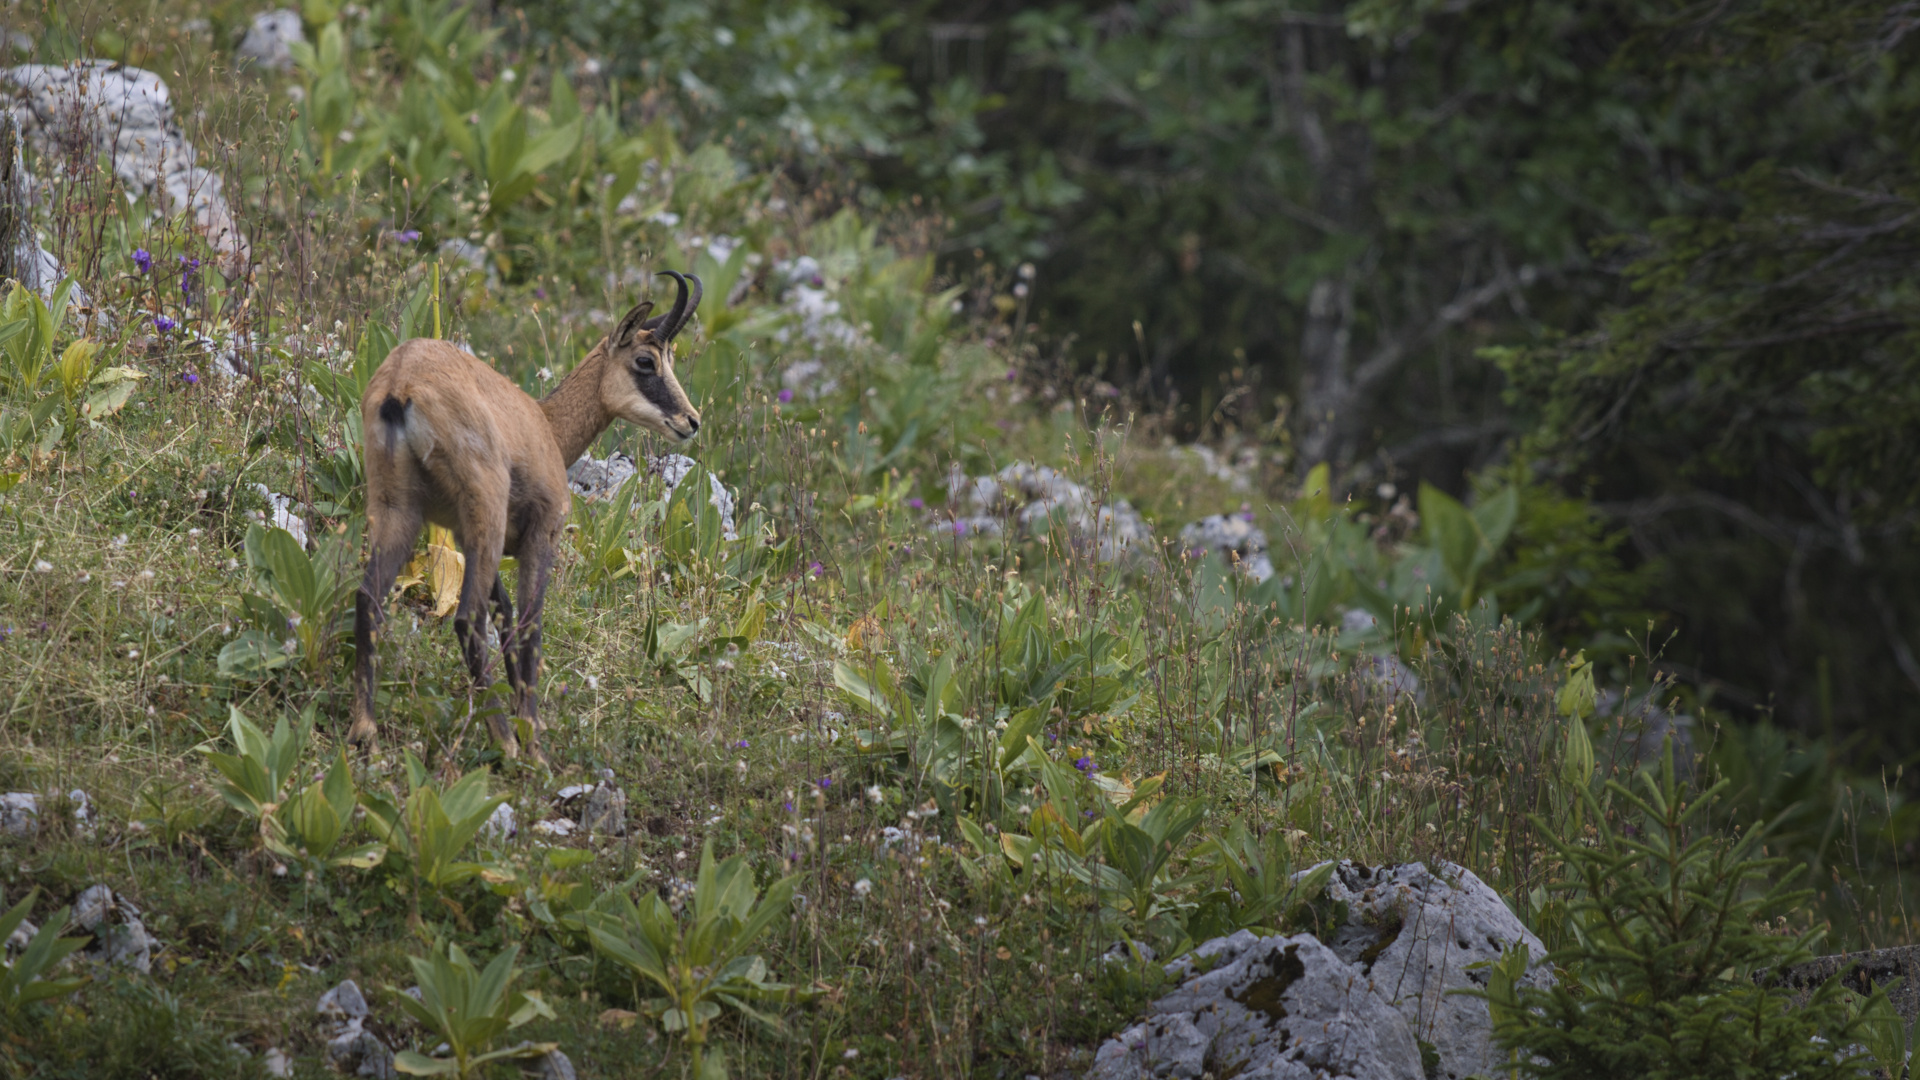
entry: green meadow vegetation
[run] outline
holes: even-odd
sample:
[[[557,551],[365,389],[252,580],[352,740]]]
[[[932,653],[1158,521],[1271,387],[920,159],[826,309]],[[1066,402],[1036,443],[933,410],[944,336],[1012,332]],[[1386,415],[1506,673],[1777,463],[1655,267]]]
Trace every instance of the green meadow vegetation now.
[[[593,58],[553,21],[437,0],[309,1],[290,70],[237,66],[229,46],[254,12],[231,4],[55,4],[25,15],[23,62],[106,56],[159,73],[254,249],[251,276],[228,278],[190,223],[158,215],[90,153],[34,154],[40,231],[93,303],[10,285],[0,305],[0,791],[39,793],[35,824],[0,841],[0,939],[31,919],[0,979],[0,1076],[254,1076],[277,1051],[298,1077],[328,1075],[314,1001],[351,977],[403,1075],[500,1076],[558,1046],[585,1077],[1070,1077],[1164,985],[1160,961],[1235,930],[1319,930],[1324,861],[1451,860],[1489,882],[1556,954],[1570,989],[1535,1000],[1497,972],[1488,991],[1502,1038],[1531,1055],[1568,1052],[1549,1024],[1592,1003],[1615,1034],[1660,1011],[1699,1060],[1861,1075],[1807,1038],[1857,1042],[1900,1076],[1906,1039],[1886,1004],[1827,993],[1788,1020],[1751,976],[1818,952],[1907,941],[1911,817],[1897,779],[1850,771],[1838,745],[1727,718],[1660,664],[1669,641],[1620,532],[1599,511],[1511,461],[1476,472],[1467,488],[1354,497],[1328,463],[1297,470],[1265,450],[1229,468],[1185,445],[1182,415],[1072,366],[1036,324],[1018,240],[953,259],[954,218],[848,164],[887,140],[907,166],[959,177],[942,135],[871,127],[900,91],[874,63],[831,63],[855,36],[823,6],[736,10],[738,29],[664,4],[655,44],[737,32],[760,65],[718,71]],[[486,731],[507,690],[472,688],[445,613],[451,542],[429,537],[392,599],[381,649],[379,749],[346,746],[353,599],[364,559],[360,391],[396,342],[429,335],[460,343],[539,396],[670,268],[700,274],[706,300],[678,343],[678,374],[704,417],[697,441],[675,448],[616,423],[592,453],[631,453],[643,468],[612,499],[576,499],[546,613],[542,708],[550,770],[502,758]],[[1106,560],[1068,513],[970,528],[948,481],[1038,463],[1138,510],[1157,538]],[[149,972],[87,960],[65,907],[98,882],[134,903],[156,943]],[[1208,514],[1242,515],[1272,539],[1266,580],[1174,538]],[[678,449],[697,462],[670,491],[645,458]],[[578,823],[595,786],[620,792],[614,813]]]

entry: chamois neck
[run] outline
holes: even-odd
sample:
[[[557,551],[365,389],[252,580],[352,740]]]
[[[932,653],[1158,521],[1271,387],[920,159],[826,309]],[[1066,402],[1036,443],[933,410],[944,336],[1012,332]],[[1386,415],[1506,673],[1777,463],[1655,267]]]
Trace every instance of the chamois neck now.
[[[606,360],[604,342],[591,352],[539,403],[562,454],[564,464],[569,466],[579,458],[599,435],[607,429],[615,418],[602,402],[601,386]]]

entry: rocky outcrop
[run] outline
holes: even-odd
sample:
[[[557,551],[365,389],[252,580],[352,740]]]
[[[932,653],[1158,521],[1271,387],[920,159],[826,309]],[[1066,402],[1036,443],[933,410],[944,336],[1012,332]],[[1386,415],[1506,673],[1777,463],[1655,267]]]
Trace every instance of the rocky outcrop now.
[[[1182,549],[1193,554],[1218,554],[1256,581],[1263,582],[1272,577],[1275,571],[1269,556],[1268,538],[1264,531],[1255,526],[1251,511],[1238,514],[1219,514],[1200,519],[1183,527],[1179,535]]]
[[[1132,1080],[1234,1076],[1239,1078],[1402,1077],[1453,1080],[1498,1073],[1500,1063],[1491,1042],[1491,1020],[1485,1001],[1464,992],[1485,987],[1486,967],[1514,945],[1524,945],[1534,961],[1523,983],[1545,989],[1552,981],[1543,946],[1516,918],[1499,895],[1464,868],[1442,862],[1435,869],[1419,862],[1375,868],[1344,861],[1333,867],[1322,895],[1310,899],[1320,911],[1345,911],[1341,921],[1312,935],[1257,937],[1247,930],[1208,942],[1165,968],[1181,985],[1149,1007],[1145,1019],[1102,1046],[1088,1080]]]
[[[324,993],[316,1004],[327,1062],[336,1070],[345,1074],[382,1080],[395,1080],[394,1053],[377,1036],[364,1028],[369,1018],[369,1008],[364,996],[353,980],[346,980]]]
[[[934,530],[966,536],[997,536],[1010,529],[1021,536],[1036,537],[1060,532],[1069,543],[1104,563],[1150,553],[1154,538],[1145,521],[1124,498],[1103,503],[1092,490],[1049,467],[1016,462],[989,476],[967,477],[956,463],[947,483],[951,519],[935,523]]]
[[[0,87],[11,91],[10,109],[27,139],[45,163],[106,156],[120,182],[164,214],[186,216],[217,255],[220,270],[231,280],[244,276],[250,264],[250,249],[222,195],[222,178],[199,163],[199,155],[175,120],[166,83],[155,73],[105,60],[86,60],[57,65],[26,64],[0,70]]]
[[[150,973],[152,954],[159,944],[147,931],[140,917],[140,909],[125,897],[116,893],[106,884],[96,884],[83,891],[74,902],[70,916],[71,926],[92,936],[92,941],[80,955],[100,963],[128,967],[143,974]]]
[[[610,499],[626,482],[642,471],[634,459],[624,454],[614,453],[604,460],[585,455],[568,467],[568,484],[574,495],[587,501]],[[648,457],[643,469],[647,474],[661,479],[669,496],[697,462],[679,453]],[[709,473],[710,502],[720,514],[723,537],[729,541],[738,539],[735,521],[735,501],[733,495],[717,477]]]
[[[305,41],[301,15],[296,11],[283,8],[260,13],[254,16],[244,36],[235,51],[238,59],[271,71],[286,71],[294,66],[290,44]]]
[[[1442,862],[1436,869],[1420,862],[1373,868],[1343,860],[1335,868],[1324,897],[1347,908],[1346,921],[1332,931],[1329,947],[1344,961],[1371,980],[1385,1000],[1399,1012],[1418,1039],[1432,1046],[1438,1058],[1437,1080],[1455,1080],[1496,1071],[1500,1061],[1491,1044],[1491,1022],[1486,1001],[1457,991],[1484,989],[1488,976],[1482,962],[1493,962],[1516,943],[1526,946],[1534,961],[1522,983],[1544,989],[1552,983],[1544,946],[1518,919],[1498,894],[1464,867]]]
[[[1197,1079],[1207,1074],[1257,1080],[1423,1080],[1421,1052],[1407,1025],[1370,980],[1311,935],[1259,937],[1243,932],[1209,942],[1167,969],[1183,980],[1177,989],[1149,1006],[1147,1018],[1101,1046],[1088,1080]]]

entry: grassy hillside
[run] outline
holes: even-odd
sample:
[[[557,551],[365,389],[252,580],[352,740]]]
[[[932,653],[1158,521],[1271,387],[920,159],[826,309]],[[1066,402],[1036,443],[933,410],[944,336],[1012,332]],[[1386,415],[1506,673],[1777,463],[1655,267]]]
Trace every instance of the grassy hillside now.
[[[158,944],[150,975],[103,967],[78,995],[8,1013],[0,1069],[31,1076],[229,1076],[278,1047],[301,1076],[324,1073],[313,1002],[344,977],[359,982],[388,1045],[428,1053],[441,1041],[402,1011],[414,957],[517,953],[518,982],[546,1007],[490,1045],[550,1040],[590,1076],[681,1075],[700,1039],[737,1076],[1062,1075],[1076,1071],[1157,985],[1117,944],[1135,940],[1165,955],[1235,928],[1311,925],[1285,875],[1326,858],[1456,860],[1499,888],[1550,943],[1564,936],[1545,888],[1561,873],[1548,836],[1579,836],[1573,791],[1634,767],[1620,719],[1561,705],[1573,643],[1589,642],[1617,682],[1645,669],[1622,624],[1542,624],[1605,538],[1537,493],[1495,488],[1468,509],[1436,492],[1348,507],[1166,443],[1107,386],[1063,380],[1027,331],[1018,266],[939,280],[929,253],[941,223],[692,137],[562,56],[513,53],[441,6],[393,4],[366,13],[308,12],[313,51],[292,74],[232,71],[225,47],[239,10],[75,8],[39,32],[42,50],[106,46],[168,78],[183,127],[218,169],[256,256],[251,282],[223,280],[199,236],[124,196],[91,158],[28,158],[44,181],[41,230],[98,304],[58,319],[20,291],[0,317],[7,362],[0,542],[0,790],[42,793],[37,829],[0,843],[0,890],[39,924],[96,882],[132,901]],[[682,376],[706,420],[677,493],[643,474],[612,500],[578,501],[546,613],[543,709],[551,771],[499,759],[479,719],[501,699],[470,687],[441,600],[446,555],[424,550],[381,644],[383,740],[374,754],[344,750],[352,590],[361,570],[357,393],[392,341],[431,333],[463,343],[536,395],[570,367],[666,267],[700,272],[708,299],[679,344]],[[720,901],[722,871],[694,896],[705,850],[775,906],[739,954],[765,960],[729,990],[744,1007],[671,1009],[632,963],[645,925],[669,939]],[[1065,507],[1022,533],[956,529],[947,481],[1024,461],[1056,467],[1105,500],[1129,497],[1161,540],[1104,563]],[[1277,574],[1264,584],[1179,545],[1179,526],[1204,514],[1246,512],[1272,536]],[[1857,892],[1853,867],[1796,920],[1848,912],[1862,936],[1898,937],[1897,898]],[[1813,765],[1800,774],[1841,824],[1792,834],[1817,861],[1862,813]],[[605,783],[626,801],[601,830],[535,828],[583,811],[562,789]],[[619,425],[599,445],[642,458],[667,449]],[[731,492],[739,540],[724,540],[705,473]],[[669,950],[661,965],[712,969],[713,957]],[[513,147],[543,147],[536,170],[501,162]],[[517,828],[480,829],[501,801]],[[292,514],[311,543],[274,532]],[[1750,815],[1794,801],[1757,794]]]

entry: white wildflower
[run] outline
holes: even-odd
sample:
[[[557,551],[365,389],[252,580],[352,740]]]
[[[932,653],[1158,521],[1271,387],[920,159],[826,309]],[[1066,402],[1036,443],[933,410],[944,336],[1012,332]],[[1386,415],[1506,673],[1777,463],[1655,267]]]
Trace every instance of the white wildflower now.
[[[854,883],[852,887],[853,891],[857,898],[864,899],[871,893],[873,886],[871,881],[866,878],[862,878]]]

